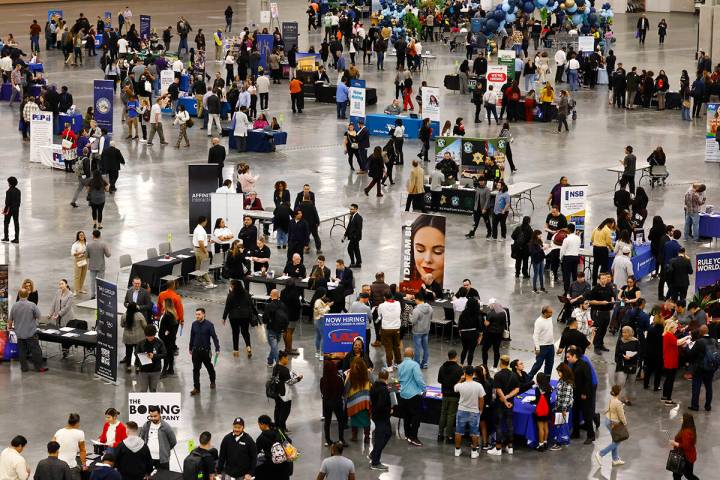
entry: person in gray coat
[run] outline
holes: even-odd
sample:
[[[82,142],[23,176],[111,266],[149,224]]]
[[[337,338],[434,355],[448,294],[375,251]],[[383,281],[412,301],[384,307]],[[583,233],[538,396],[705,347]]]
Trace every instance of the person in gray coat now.
[[[492,198],[491,193],[484,179],[480,179],[475,185],[475,199],[473,216],[474,218],[474,222],[473,227],[469,233],[464,236],[467,238],[474,238],[474,236],[479,224],[480,218],[483,218],[486,228],[486,238],[490,238],[492,230],[490,220],[490,215],[492,211]]]
[[[74,319],[73,300],[74,293],[70,291],[67,280],[61,279],[58,283],[58,290],[53,300],[48,318],[58,327],[62,327],[66,326],[68,321]]]
[[[560,91],[560,96],[558,100],[558,112],[557,116],[558,122],[558,132],[559,134],[562,130],[563,125],[568,133],[570,128],[568,127],[567,118],[570,112],[570,106],[569,102],[568,93],[565,89]]]
[[[159,407],[154,405],[148,407],[148,415],[149,419],[140,429],[139,436],[147,445],[151,453],[154,467],[159,470],[169,470],[170,453],[177,443],[176,437],[174,432],[168,423],[162,420]]]
[[[9,312],[7,330],[14,330],[18,340],[18,354],[21,366],[21,370],[25,372],[29,370],[27,361],[28,353],[30,353],[35,369],[41,373],[48,369],[43,367],[43,358],[37,335],[37,325],[41,315],[39,308],[35,304],[28,301],[29,292],[25,289],[21,289],[18,294],[18,301],[15,302]]]
[[[134,302],[130,302],[126,308],[126,312],[122,315],[121,322],[121,326],[124,330],[123,331],[122,341],[125,346],[125,357],[120,363],[126,363],[126,371],[130,371],[132,363],[133,351],[136,346],[145,339],[144,331],[147,324],[145,316],[139,311],[137,306]]]
[[[105,258],[112,256],[109,248],[100,238],[102,233],[98,230],[93,230],[92,235],[92,240],[87,244],[86,248],[88,260],[88,268],[90,280],[91,299],[96,298],[96,280],[98,277],[103,278],[105,274]]]
[[[428,342],[429,333],[433,314],[433,310],[431,306],[425,302],[425,294],[421,290],[415,297],[416,306],[413,310],[410,321],[412,325],[413,332],[414,352],[414,360],[419,363],[422,369],[428,369],[428,359],[429,355]],[[420,361],[420,353],[422,350],[422,361]]]

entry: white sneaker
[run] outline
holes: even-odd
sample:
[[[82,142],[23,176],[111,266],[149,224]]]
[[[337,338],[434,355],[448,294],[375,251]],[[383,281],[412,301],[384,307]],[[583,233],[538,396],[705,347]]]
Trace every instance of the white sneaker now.
[[[459,448],[455,448],[454,452],[454,456],[456,457],[460,457],[462,453],[462,450]]]
[[[474,450],[471,450],[471,458],[474,459],[479,457],[479,453],[476,449],[472,449]],[[457,453],[457,448],[456,451]]]
[[[625,462],[623,460],[619,459],[620,460],[615,460],[612,462],[612,466],[620,466],[625,464]]]
[[[208,283],[210,284],[206,284],[204,288],[208,289],[212,289],[217,287],[217,285],[212,283]]]
[[[594,458],[598,465],[600,465],[602,462],[601,457],[597,451],[594,455]]]
[[[502,450],[501,449],[493,448],[487,451],[488,455],[499,456],[503,455],[502,454]]]
[[[511,447],[506,447],[505,450],[506,453],[510,455],[514,454],[513,453],[513,448]]]

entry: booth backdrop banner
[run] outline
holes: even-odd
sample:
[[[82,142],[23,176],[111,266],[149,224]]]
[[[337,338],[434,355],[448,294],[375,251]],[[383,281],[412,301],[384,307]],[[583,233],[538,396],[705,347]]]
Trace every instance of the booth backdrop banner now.
[[[720,104],[716,103],[707,103],[706,140],[705,162],[720,162],[720,143],[717,142],[716,135],[718,128],[720,128]]]
[[[440,122],[440,89],[437,87],[426,86],[421,88],[422,95],[423,117],[430,118],[431,122]]]
[[[323,340],[322,349],[323,353],[330,353],[351,352],[353,339],[360,336],[365,344],[365,339],[367,319],[365,314],[328,314],[324,315],[323,328]]]
[[[210,194],[215,192],[217,188],[217,165],[211,164],[190,164],[188,167],[188,184],[189,206],[189,232],[192,233],[197,225],[197,221],[200,216],[205,216],[208,220],[206,229],[209,234],[213,221],[211,218],[211,198]]]
[[[516,78],[515,65],[516,51],[511,49],[512,50],[498,50],[498,65],[502,65],[506,66],[508,79],[512,80]]]
[[[97,343],[95,372],[96,376],[114,383],[117,382],[117,368],[118,364],[117,357],[118,340],[117,315],[117,285],[102,279],[98,278],[96,286],[97,312],[96,328],[97,334]]]
[[[404,293],[415,294],[419,291],[422,283],[422,276],[428,273],[432,274],[435,282],[442,288],[444,275],[446,224],[446,217],[439,215],[408,213],[402,213],[401,233],[402,231],[401,251],[400,292]]]
[[[31,115],[30,134],[30,149],[29,162],[40,163],[42,160],[41,148],[45,147],[50,147],[53,143],[53,112],[38,112]]]
[[[305,52],[297,52],[296,56],[297,62],[297,70],[308,71],[316,71],[316,63],[321,61],[321,58],[320,54],[317,54]]]
[[[720,252],[710,252],[706,253],[700,253],[696,255],[695,276],[695,291],[697,292],[702,288],[717,283],[720,279]]]
[[[584,246],[585,219],[586,213],[586,208],[588,189],[588,185],[575,185],[561,188],[561,203],[560,208],[561,214],[566,216],[568,223],[575,223],[576,232],[581,238],[581,246]]]
[[[4,358],[5,349],[8,339],[7,325],[9,316],[8,289],[9,284],[8,279],[8,264],[0,264],[0,359]]]
[[[211,203],[211,214],[210,221],[214,224],[216,218],[224,218],[226,226],[236,233],[242,228],[244,211],[243,208],[244,195],[241,193],[210,193]]]
[[[153,392],[128,392],[128,421],[134,421],[140,426],[144,425],[147,421],[148,413],[149,406],[158,406],[161,414],[161,418],[172,427],[180,427],[182,423],[182,406],[180,393]]]
[[[147,15],[140,15],[140,36],[142,39],[146,39],[150,38],[151,30],[151,16]]]
[[[500,106],[502,98],[502,88],[508,80],[507,65],[488,65],[486,76],[488,88],[492,85],[493,89],[497,96],[497,105]]]
[[[281,26],[282,36],[285,46],[285,52],[287,52],[294,46],[298,46],[298,22],[282,22]]]
[[[48,22],[49,22],[54,19],[56,20],[56,24],[58,19],[63,17],[63,10],[53,9],[49,10],[48,11]]]
[[[357,79],[350,80],[349,97],[350,106],[349,104],[350,121],[355,124],[360,120],[365,120],[365,101],[366,97],[365,80]]]
[[[174,73],[171,69],[167,69],[160,72],[160,84],[161,94],[166,94],[169,86],[173,83],[174,79]]]
[[[269,34],[261,34],[257,36],[257,47],[260,54],[260,64],[266,72],[268,69],[268,60],[269,56],[272,52],[273,42],[273,36]]]
[[[495,158],[498,163],[504,163],[506,158],[506,138],[480,138],[458,137],[438,137],[436,140],[436,163],[443,159],[445,151],[449,152],[454,160],[460,165],[462,172],[472,173],[476,173],[483,170],[485,157],[490,156]]]
[[[99,128],[104,129],[111,133],[113,132],[113,111],[114,93],[113,86],[114,82],[111,80],[96,80],[94,82],[94,103],[95,119]]]
[[[105,26],[106,30],[107,29],[111,28],[112,24],[112,12],[108,11],[105,11],[104,14],[103,19]],[[102,32],[98,32],[96,33],[100,33]]]

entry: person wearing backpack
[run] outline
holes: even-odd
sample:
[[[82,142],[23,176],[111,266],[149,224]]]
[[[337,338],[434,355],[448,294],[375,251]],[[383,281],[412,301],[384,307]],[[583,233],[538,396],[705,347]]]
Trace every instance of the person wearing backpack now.
[[[689,355],[692,360],[692,367],[693,371],[691,404],[688,409],[694,411],[699,411],[699,399],[701,386],[705,386],[705,403],[704,407],[707,412],[711,411],[712,403],[713,387],[712,383],[714,375],[720,364],[720,350],[715,339],[709,336],[709,330],[707,325],[701,325],[698,330],[699,337],[690,348]]]
[[[77,165],[75,168],[75,172],[77,176],[78,182],[73,198],[70,204],[73,208],[78,208],[77,201],[81,192],[85,189],[91,176],[91,168],[90,151],[88,147],[84,147],[82,152],[82,156],[78,159]]]
[[[218,458],[218,452],[211,444],[211,432],[204,431],[200,434],[199,439],[200,446],[193,449],[185,459],[183,463],[182,476],[183,480],[211,480],[215,475],[217,470],[216,466]]]
[[[274,418],[274,422],[281,431],[287,431],[286,421],[290,414],[292,403],[292,390],[287,388],[302,380],[303,376],[295,373],[288,368],[289,354],[286,350],[278,352],[278,361],[273,368],[271,380],[277,386],[274,391],[269,392],[266,386],[266,394],[271,393],[272,397],[275,401]]]
[[[288,460],[283,447],[283,441],[291,442],[291,439],[278,430],[276,426],[268,415],[261,415],[258,419],[258,426],[261,432],[256,441],[258,456],[258,463],[255,473],[255,480],[289,480],[293,472],[293,464]]]
[[[256,468],[258,452],[255,442],[249,434],[244,431],[245,426],[243,418],[238,417],[233,420],[232,432],[227,434],[221,442],[217,468],[218,473],[231,477],[238,480],[252,480]]]

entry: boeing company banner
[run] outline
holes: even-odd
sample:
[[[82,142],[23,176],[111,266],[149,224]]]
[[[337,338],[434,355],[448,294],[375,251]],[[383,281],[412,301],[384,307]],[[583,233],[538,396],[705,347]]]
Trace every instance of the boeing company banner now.
[[[210,234],[211,224],[212,222],[211,217],[212,211],[210,194],[216,191],[217,187],[217,165],[211,164],[189,164],[188,169],[189,221],[189,233],[192,233],[197,225],[198,217],[203,216],[208,219],[206,229]]]
[[[172,427],[176,428],[182,426],[182,394],[175,392],[128,392],[128,421],[133,421],[139,425],[143,425],[147,420],[149,407],[154,406],[158,406],[162,420]]]
[[[109,133],[113,133],[113,111],[114,93],[113,86],[114,82],[111,80],[94,80],[94,101],[95,119],[99,128],[104,129]]]
[[[328,314],[324,315],[323,326],[323,336],[322,351],[326,354],[330,353],[351,352],[354,338],[361,337],[365,343],[365,338],[367,322],[367,316],[364,314],[354,314]]]

